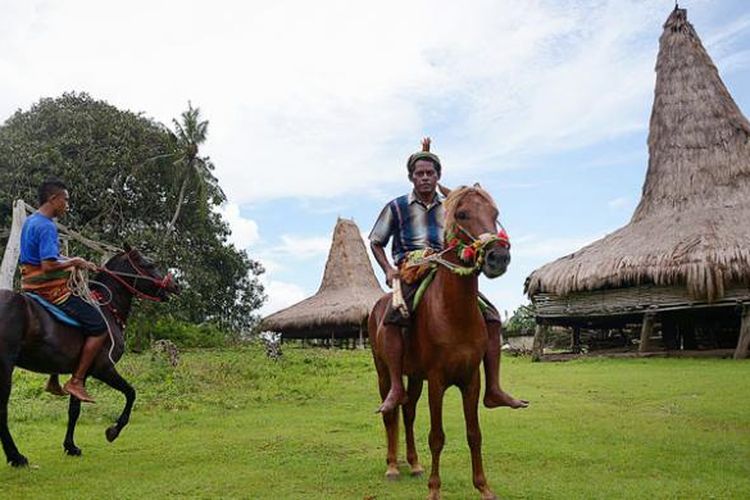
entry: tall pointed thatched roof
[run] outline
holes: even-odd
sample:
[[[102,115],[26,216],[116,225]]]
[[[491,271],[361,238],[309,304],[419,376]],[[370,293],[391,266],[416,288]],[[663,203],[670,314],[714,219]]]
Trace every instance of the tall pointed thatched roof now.
[[[358,227],[353,221],[339,218],[335,227],[332,242],[321,285],[316,294],[300,302],[266,317],[262,323],[262,329],[281,332],[288,337],[330,337],[332,332],[353,335],[364,322],[377,299],[384,294],[375,276]]]
[[[687,10],[675,8],[665,23],[656,64],[656,85],[648,140],[649,162],[641,200],[629,224],[580,250],[537,269],[526,280],[526,291],[531,298],[538,293],[550,293],[562,296],[570,293],[651,284],[666,286],[685,287],[692,298],[710,302],[720,299],[729,285],[747,285],[750,278],[750,124],[735,104],[693,27],[687,20]]]

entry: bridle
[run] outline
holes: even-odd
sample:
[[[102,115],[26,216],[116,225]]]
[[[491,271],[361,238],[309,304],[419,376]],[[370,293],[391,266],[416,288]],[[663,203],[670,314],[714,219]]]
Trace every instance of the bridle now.
[[[496,222],[500,229],[497,233],[487,232],[481,234],[475,238],[472,233],[458,223],[454,221],[450,230],[445,232],[445,239],[449,244],[440,252],[426,255],[421,252],[414,252],[414,257],[409,259],[406,267],[411,267],[434,263],[445,267],[455,274],[465,276],[478,273],[483,265],[487,247],[491,244],[497,242],[506,249],[510,250],[510,242],[507,232],[498,219]],[[446,260],[443,256],[450,251],[455,251],[459,260],[470,265],[461,265]],[[464,241],[459,235],[466,236],[470,241]]]
[[[103,272],[110,276],[125,287],[129,292],[139,298],[155,302],[162,302],[163,298],[147,294],[134,287],[138,280],[144,280],[149,281],[159,289],[166,289],[173,281],[173,276],[170,271],[161,279],[157,279],[151,276],[133,261],[131,254],[133,252],[127,252],[125,255],[129,264],[136,274],[118,271],[114,271],[104,266],[97,269]],[[122,278],[133,278],[134,281],[132,285]]]
[[[483,233],[476,237],[459,223],[454,221],[452,227],[446,233],[445,239],[448,243],[446,248],[441,254],[446,252],[455,250],[459,260],[464,263],[471,266],[461,268],[468,270],[459,274],[469,274],[479,271],[483,265],[488,246],[494,243],[498,243],[504,248],[509,250],[511,245],[507,232],[500,222],[496,220],[496,223],[500,228],[497,233],[489,232]],[[467,242],[462,236],[468,238]]]

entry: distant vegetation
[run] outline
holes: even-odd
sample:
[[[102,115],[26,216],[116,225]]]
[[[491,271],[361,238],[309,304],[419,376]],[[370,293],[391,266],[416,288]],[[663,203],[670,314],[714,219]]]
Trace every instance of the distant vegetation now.
[[[533,335],[535,328],[534,310],[532,304],[520,305],[517,309],[516,309],[508,320],[503,326],[503,334],[507,337],[526,335]]]

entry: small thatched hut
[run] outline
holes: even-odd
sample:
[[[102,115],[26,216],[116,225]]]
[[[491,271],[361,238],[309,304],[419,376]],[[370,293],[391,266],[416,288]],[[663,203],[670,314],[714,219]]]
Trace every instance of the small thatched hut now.
[[[675,8],[665,23],[656,64],[656,85],[648,139],[649,163],[641,200],[629,224],[586,247],[535,270],[527,279],[525,289],[535,306],[538,324],[574,327],[612,328],[639,321],[642,325],[640,350],[649,350],[655,325],[659,325],[666,348],[694,347],[696,331],[702,336],[701,347],[735,347],[735,357],[747,356],[750,331],[750,124],[734,102],[683,9]]]
[[[263,329],[282,333],[283,338],[299,339],[304,338],[327,339],[357,338],[362,339],[366,330],[366,322],[370,310],[379,297],[384,293],[375,276],[358,227],[353,221],[339,218],[335,227],[331,247],[325,268],[322,283],[316,294],[300,302],[266,317],[261,324]]]

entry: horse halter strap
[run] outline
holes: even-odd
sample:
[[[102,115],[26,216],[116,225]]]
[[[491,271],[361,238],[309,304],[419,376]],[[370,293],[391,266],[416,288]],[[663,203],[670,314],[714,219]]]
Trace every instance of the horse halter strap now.
[[[127,277],[134,278],[137,283],[138,278],[150,281],[159,289],[167,288],[173,279],[172,273],[168,273],[160,280],[154,278],[145,273],[131,258],[130,253],[126,253],[126,257],[131,267],[135,270],[137,274],[109,270],[105,265],[99,269],[109,275],[125,287],[131,293],[139,298],[155,302],[162,302],[161,298],[144,293],[137,289],[121,277]]]
[[[475,237],[466,229],[457,222],[453,222],[453,228],[446,239],[448,243],[446,251],[455,250],[460,261],[467,263],[474,263],[469,267],[458,266],[451,270],[459,274],[470,274],[479,270],[483,263],[487,246],[498,241],[505,249],[510,249],[510,243],[508,235],[505,229],[499,221],[497,222],[501,229],[496,233],[486,232],[479,235],[479,237]],[[468,242],[461,239],[455,232],[459,232],[469,238]]]

